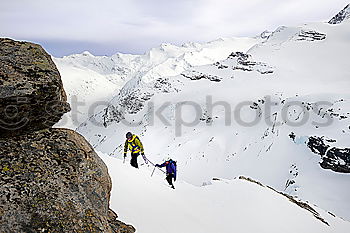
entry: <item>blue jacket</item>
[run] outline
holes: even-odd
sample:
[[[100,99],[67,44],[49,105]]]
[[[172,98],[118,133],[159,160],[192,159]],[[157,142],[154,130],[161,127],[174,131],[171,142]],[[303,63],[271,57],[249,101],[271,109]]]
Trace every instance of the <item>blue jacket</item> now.
[[[171,160],[167,161],[166,160],[163,164],[159,165],[158,164],[155,166],[162,167],[166,167],[166,170],[167,174],[173,174],[175,179],[176,179],[176,169],[175,162]]]

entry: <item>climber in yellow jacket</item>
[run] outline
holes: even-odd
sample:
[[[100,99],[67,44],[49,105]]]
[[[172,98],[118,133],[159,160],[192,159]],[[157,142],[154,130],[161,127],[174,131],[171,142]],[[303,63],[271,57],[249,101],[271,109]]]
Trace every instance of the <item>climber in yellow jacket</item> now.
[[[144,149],[142,144],[138,136],[134,135],[130,132],[129,131],[126,135],[126,140],[124,146],[124,159],[127,155],[128,150],[131,151],[131,159],[130,163],[132,167],[138,168],[138,164],[137,159],[141,152],[141,154],[147,165],[147,159],[144,154]]]

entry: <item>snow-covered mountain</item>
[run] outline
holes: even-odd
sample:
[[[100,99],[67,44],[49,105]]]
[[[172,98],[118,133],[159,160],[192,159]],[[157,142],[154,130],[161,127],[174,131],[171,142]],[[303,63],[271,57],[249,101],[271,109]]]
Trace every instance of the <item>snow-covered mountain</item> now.
[[[344,20],[341,24],[311,23],[296,27],[280,27],[271,33],[266,33],[254,39],[219,40],[202,45],[190,44],[180,47],[164,44],[144,55],[117,55],[110,57],[95,57],[87,53],[55,60],[62,72],[63,83],[68,94],[78,89],[77,94],[91,97],[109,99],[107,103],[92,113],[83,115],[88,119],[78,126],[77,131],[86,137],[96,150],[121,160],[125,133],[131,131],[141,136],[148,159],[158,163],[168,156],[178,161],[180,187],[188,191],[176,191],[171,195],[151,182],[151,187],[171,197],[175,195],[189,196],[185,203],[192,203],[191,193],[196,197],[204,195],[204,199],[197,199],[198,203],[214,202],[202,211],[228,211],[220,201],[219,191],[225,192],[233,213],[247,211],[232,199],[241,190],[243,194],[265,192],[238,185],[234,178],[244,175],[302,201],[314,204],[325,211],[350,220],[350,143],[350,65],[348,57],[350,53],[350,20]],[[87,87],[100,87],[102,95],[87,94],[83,86],[74,84],[69,73],[63,74],[66,69],[80,69],[94,74],[96,78]],[[146,187],[142,190],[124,188],[128,194],[119,189],[117,196],[128,195],[133,192],[145,193],[141,199],[152,198],[151,208],[162,213],[163,209],[154,207],[158,199]],[[109,158],[105,158],[111,170],[120,170],[115,179],[128,179],[133,171]],[[124,198],[115,199],[117,209],[125,208],[125,220],[130,222],[137,221]],[[318,232],[307,219],[301,218],[312,230],[308,231],[304,229],[296,232]],[[211,181],[215,177],[229,180],[227,185]],[[345,232],[341,222],[336,224],[340,232]],[[112,90],[104,89],[105,83],[109,83]],[[140,177],[144,172],[150,168],[141,167]],[[146,226],[148,222],[140,222],[140,229]],[[272,193],[265,201],[276,198]],[[222,232],[230,232],[227,224]],[[82,75],[78,81],[86,82]],[[333,232],[327,228],[319,231]],[[123,184],[116,180],[117,187]],[[254,209],[254,204],[248,208]],[[200,224],[196,218],[195,224]]]
[[[142,55],[135,55],[118,53],[110,57],[106,56],[95,56],[88,52],[53,59],[60,71],[65,89],[68,95],[68,100],[72,107],[78,109],[66,115],[64,119],[56,126],[74,129],[87,119],[89,110],[92,105],[94,112],[101,109],[95,106],[97,102],[101,105],[104,101],[108,101],[115,96],[128,80],[141,78],[145,82],[150,82],[158,78],[169,76],[174,76],[193,66],[208,64],[224,59],[233,51],[240,51],[245,52],[255,44],[265,39],[261,37],[255,38],[223,38],[203,44],[195,43],[189,43],[179,46],[164,43],[160,47],[154,48]]]

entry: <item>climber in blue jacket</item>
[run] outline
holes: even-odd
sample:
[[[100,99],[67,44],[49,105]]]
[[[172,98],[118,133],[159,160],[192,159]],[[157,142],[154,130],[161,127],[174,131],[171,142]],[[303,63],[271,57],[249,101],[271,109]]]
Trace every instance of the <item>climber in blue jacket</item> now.
[[[176,177],[177,167],[176,162],[171,159],[170,159],[161,164],[162,165],[157,164],[154,166],[159,167],[166,167],[166,179],[169,184],[170,186],[171,184],[171,188],[175,189],[172,179],[174,178],[174,181],[176,181]]]

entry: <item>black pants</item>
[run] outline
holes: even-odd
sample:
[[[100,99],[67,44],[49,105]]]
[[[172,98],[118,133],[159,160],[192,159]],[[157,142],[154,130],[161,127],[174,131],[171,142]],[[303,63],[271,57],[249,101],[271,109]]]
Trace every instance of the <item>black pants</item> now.
[[[174,176],[172,173],[167,173],[166,179],[169,184],[169,186],[170,184],[172,188],[175,188],[173,184],[172,178],[173,180]]]
[[[132,153],[131,156],[131,161],[130,162],[131,166],[136,167],[134,168],[138,168],[138,164],[137,159],[140,153]]]

